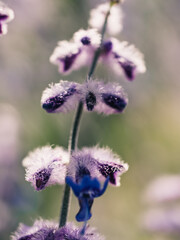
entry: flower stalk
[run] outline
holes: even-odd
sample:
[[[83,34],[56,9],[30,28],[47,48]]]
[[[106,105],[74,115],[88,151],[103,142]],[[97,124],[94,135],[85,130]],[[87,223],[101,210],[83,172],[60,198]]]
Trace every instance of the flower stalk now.
[[[80,124],[81,119],[83,111],[83,103],[80,101],[78,106],[77,109],[73,124],[72,130],[69,139],[69,151],[71,157],[72,152],[76,149],[78,141],[78,136]],[[67,184],[65,184],[63,199],[62,203],[60,216],[59,227],[63,227],[66,223],[69,210],[69,207],[71,195],[70,186]],[[101,51],[104,38],[104,37],[106,30],[108,19],[112,5],[111,3],[108,11],[105,17],[105,20],[102,28],[101,37],[101,42],[99,47],[96,51],[89,71],[87,79],[90,80],[96,68]]]

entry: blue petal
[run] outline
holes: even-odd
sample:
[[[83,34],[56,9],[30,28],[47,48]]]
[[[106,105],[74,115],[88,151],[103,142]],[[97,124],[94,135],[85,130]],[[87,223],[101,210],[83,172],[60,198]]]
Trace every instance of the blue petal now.
[[[73,182],[72,178],[67,176],[65,179],[66,183],[71,187],[76,197],[78,197],[81,191],[81,189],[79,185]]]
[[[76,216],[76,220],[79,222],[81,222],[86,221],[90,219],[92,215],[90,211],[91,211],[91,209],[93,202],[93,198],[89,198],[89,197],[87,198],[79,198],[79,201],[80,209]]]
[[[104,183],[104,184],[103,188],[99,191],[99,195],[98,193],[95,197],[101,197],[99,196],[103,195],[107,188],[109,180],[109,177],[107,177]]]
[[[94,178],[93,180],[89,175],[85,175],[87,176],[84,176],[80,184],[81,184],[81,190],[88,190],[92,189],[99,190],[100,188],[100,184],[98,180],[99,179]]]

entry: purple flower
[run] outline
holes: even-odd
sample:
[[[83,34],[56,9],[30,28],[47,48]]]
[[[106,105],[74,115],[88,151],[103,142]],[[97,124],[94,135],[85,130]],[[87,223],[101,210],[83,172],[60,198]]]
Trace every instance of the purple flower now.
[[[84,176],[88,175],[92,177],[92,178],[96,178],[100,181],[104,181],[105,179],[109,178],[109,183],[115,186],[120,186],[120,175],[121,175],[128,170],[128,164],[127,164],[120,160],[120,158],[109,149],[107,148],[103,148],[93,147],[91,148],[84,148],[81,150],[77,151],[72,154],[72,158],[68,167],[68,176],[72,178],[74,182],[79,183]]]
[[[34,188],[38,191],[43,189],[48,186],[56,184],[64,184],[65,180],[66,171],[67,165],[69,161],[69,156],[68,152],[63,149],[64,148],[58,147],[53,148],[50,146],[44,146],[44,147],[36,149],[32,152],[30,152],[28,156],[23,160],[23,166],[25,167],[26,171],[26,180],[32,184]]]
[[[72,42],[64,41],[60,41],[54,51],[50,58],[50,62],[56,65],[58,65],[59,69],[59,72],[63,74],[67,74],[74,70],[76,70],[83,66],[84,66],[85,62],[84,61],[84,57],[82,53],[81,55],[81,46],[78,44]]]
[[[128,103],[128,99],[122,87],[117,83],[111,83],[105,84],[102,82],[97,82],[91,80],[83,84],[73,83],[75,82],[60,81],[60,83],[52,84],[43,92],[41,100],[41,105],[47,112],[52,113],[56,113],[61,112],[65,113],[71,110],[75,109],[79,101],[84,102],[85,110],[90,111],[95,111],[99,113],[102,113],[106,115],[118,113],[122,113]]]
[[[74,223],[67,223],[64,227],[60,228],[58,228],[58,224],[56,222],[40,219],[34,222],[33,226],[29,226],[22,224],[20,224],[16,232],[11,236],[11,240],[104,240],[104,237],[97,233],[94,228],[87,227],[84,235],[81,235],[81,228],[77,227]]]
[[[125,75],[128,80],[132,80],[134,79],[136,74],[139,73],[143,73],[147,70],[146,69],[142,53],[132,45],[128,45],[128,43],[126,42],[120,42],[116,39],[115,38],[111,38],[111,39],[103,43],[102,57],[103,61],[111,67],[118,75],[122,75],[122,73]]]
[[[73,109],[77,106],[79,99],[78,93],[77,89],[79,84],[73,82],[63,81],[61,79],[60,83],[53,84],[49,85],[49,87],[45,89],[42,95],[41,102],[42,108],[46,110],[47,112],[52,113],[62,112],[65,113]]]
[[[86,221],[90,219],[92,215],[91,213],[91,209],[94,199],[95,198],[99,197],[104,194],[108,184],[109,178],[106,179],[104,183],[104,186],[101,188],[100,184],[97,178],[92,178],[88,175],[90,174],[85,174],[78,183],[74,182],[72,178],[70,177],[66,177],[66,182],[72,189],[75,195],[78,199],[80,207],[80,209],[77,215],[76,216],[76,220],[80,222],[82,221]]]
[[[12,235],[11,239],[14,240],[54,240],[55,238],[55,232],[58,228],[58,224],[52,221],[45,220],[41,219],[39,219],[34,222],[33,226],[28,226],[21,223],[18,228],[16,232]]]
[[[74,42],[62,41],[60,41],[54,51],[50,58],[50,62],[56,65],[58,65],[59,69],[59,72],[62,74],[68,74],[75,70],[77,70],[84,66],[88,65],[90,63],[93,56],[94,51],[93,48],[84,48],[85,44],[82,43],[82,41],[78,43]],[[88,57],[88,53],[90,54]]]
[[[99,47],[101,39],[99,34],[96,29],[87,29],[89,30],[80,29],[80,30],[75,33],[74,32],[73,39],[70,41],[60,41],[54,51],[50,58],[50,62],[56,65],[58,65],[59,69],[59,72],[63,74],[68,74],[75,70],[77,70],[82,67],[88,65],[89,65],[92,60],[95,50]]]
[[[7,32],[7,23],[13,20],[14,18],[14,14],[13,10],[7,7],[7,5],[3,4],[5,3],[0,2],[0,35],[5,35]]]
[[[89,111],[95,111],[99,113],[102,113],[106,115],[112,114],[119,113],[123,112],[128,102],[128,98],[123,89],[118,83],[109,83],[105,84],[102,82],[97,82],[91,80],[84,84],[83,84],[81,88],[82,100],[85,104],[85,109]]]
[[[123,16],[122,11],[120,7],[121,6],[117,4],[111,7],[110,15],[108,19],[107,28],[107,32],[111,35],[115,35],[122,31],[122,22]],[[109,3],[105,3],[98,5],[97,8],[91,10],[90,14],[89,25],[92,27],[97,29],[101,31],[104,22],[105,16],[107,13],[109,9]]]

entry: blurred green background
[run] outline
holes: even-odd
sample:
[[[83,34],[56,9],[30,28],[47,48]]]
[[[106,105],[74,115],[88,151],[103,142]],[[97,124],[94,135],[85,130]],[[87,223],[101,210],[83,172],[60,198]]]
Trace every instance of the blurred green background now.
[[[79,140],[79,146],[92,146],[98,144],[102,146],[108,146],[120,155],[124,161],[130,165],[129,171],[122,176],[120,188],[109,187],[105,195],[95,201],[93,208],[93,215],[91,225],[97,227],[99,232],[105,235],[107,239],[120,240],[172,240],[170,236],[150,234],[143,230],[140,223],[141,215],[147,207],[142,201],[142,194],[147,184],[155,177],[164,173],[179,173],[180,165],[180,109],[179,105],[180,99],[179,91],[180,87],[179,74],[180,52],[180,35],[179,20],[180,0],[163,1],[126,0],[122,6],[124,14],[124,28],[118,38],[132,43],[144,53],[147,67],[147,74],[139,75],[134,82],[127,82],[124,78],[120,78],[102,66],[98,66],[95,77],[109,81],[120,81],[129,96],[129,104],[124,114],[106,117],[92,113],[85,113],[83,116]],[[9,196],[12,201],[7,201],[10,216],[6,226],[1,228],[0,239],[4,240],[9,239],[9,235],[16,229],[19,222],[31,225],[34,219],[40,216],[47,219],[58,219],[62,192],[62,188],[58,186],[51,187],[41,192],[35,192],[31,186],[24,179],[24,170],[21,165],[21,161],[30,150],[48,143],[61,145],[67,147],[70,129],[74,113],[64,115],[48,114],[40,108],[40,102],[41,94],[50,82],[57,82],[61,79],[84,82],[88,69],[84,68],[67,76],[60,76],[56,66],[49,64],[49,58],[58,40],[71,39],[74,32],[81,28],[86,28],[90,9],[103,1],[90,0],[4,0],[15,12],[16,19],[9,24],[9,31],[7,35],[0,38],[0,95],[1,103],[11,104],[17,111],[19,118],[19,149],[14,158],[18,160],[12,164],[7,180],[11,179],[10,175],[15,174],[15,187],[12,187]],[[78,209],[77,201],[73,196],[69,220],[73,221]],[[4,221],[0,212],[0,224]],[[4,169],[1,167],[0,175]]]

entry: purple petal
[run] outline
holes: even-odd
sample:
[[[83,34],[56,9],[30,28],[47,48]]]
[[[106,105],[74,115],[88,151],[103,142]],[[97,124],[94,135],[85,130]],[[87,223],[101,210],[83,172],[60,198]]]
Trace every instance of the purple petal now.
[[[81,52],[79,49],[79,52],[75,54],[69,55],[71,56],[67,56],[64,58],[59,58],[58,60],[63,63],[63,71],[66,72],[71,68],[75,60],[80,53]]]
[[[102,93],[102,98],[105,104],[106,104],[112,108],[117,110],[118,112],[122,112],[126,106],[127,104],[127,102],[125,98],[120,97],[116,95],[105,93],[103,95]]]
[[[114,166],[107,164],[99,164],[99,170],[101,173],[105,178],[109,177],[109,182],[114,185],[118,184],[117,183],[116,178],[116,174],[119,172],[121,172],[121,164],[120,166],[115,164],[112,165]]]
[[[36,186],[37,190],[41,190],[44,189],[45,186],[49,180],[51,173],[51,171],[46,170],[48,169],[44,169],[35,174]]]
[[[50,113],[53,112],[64,104],[70,96],[72,96],[76,91],[75,87],[72,87],[70,88],[65,92],[61,94],[54,97],[48,99],[42,106],[42,108],[46,110],[46,111]]]
[[[130,61],[126,60],[127,61],[123,61],[119,60],[119,62],[124,71],[124,72],[126,76],[129,80],[133,80],[135,77],[135,73],[136,67],[134,63]]]
[[[2,21],[7,20],[9,16],[6,14],[1,14],[0,12],[0,21]]]

